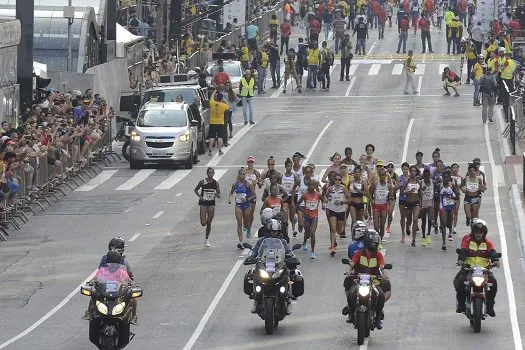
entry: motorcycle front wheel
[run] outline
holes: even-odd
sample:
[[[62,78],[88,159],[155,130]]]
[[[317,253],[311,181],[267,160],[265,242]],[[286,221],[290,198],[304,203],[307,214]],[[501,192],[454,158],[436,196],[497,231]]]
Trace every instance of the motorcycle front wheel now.
[[[270,335],[273,334],[274,328],[274,317],[275,319],[274,310],[275,310],[274,306],[275,300],[272,298],[266,298],[264,302],[264,314],[265,326],[266,334]]]
[[[365,312],[358,312],[357,315],[356,319],[357,327],[357,341],[358,345],[363,345],[364,343],[364,339],[365,339],[368,327],[367,320],[368,320],[367,313]]]
[[[481,325],[482,313],[483,303],[482,299],[478,298],[475,298],[473,304],[473,320],[474,332],[479,333],[481,329]]]
[[[130,148],[129,150],[130,143],[131,142],[127,141],[123,144],[122,149],[122,154],[125,159],[129,162],[130,160]]]

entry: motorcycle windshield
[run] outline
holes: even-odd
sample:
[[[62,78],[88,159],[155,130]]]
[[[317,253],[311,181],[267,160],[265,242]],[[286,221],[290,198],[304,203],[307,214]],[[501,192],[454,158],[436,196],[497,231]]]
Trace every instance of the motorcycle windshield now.
[[[258,258],[260,262],[272,261],[276,264],[282,263],[285,259],[285,254],[286,250],[284,245],[280,239],[276,238],[266,238],[262,243],[259,249],[258,254]]]
[[[121,294],[123,290],[126,289],[121,286],[129,284],[130,279],[124,266],[119,264],[110,263],[103,267],[98,270],[96,277],[96,281],[102,293],[109,296],[115,297]]]

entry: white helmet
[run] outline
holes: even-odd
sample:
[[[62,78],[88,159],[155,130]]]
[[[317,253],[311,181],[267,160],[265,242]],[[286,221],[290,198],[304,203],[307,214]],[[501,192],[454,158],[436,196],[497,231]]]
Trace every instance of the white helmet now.
[[[352,225],[352,236],[353,240],[358,240],[364,237],[365,234],[368,230],[366,225],[361,221],[355,221]]]
[[[262,225],[266,225],[268,220],[273,218],[273,210],[270,208],[266,208],[262,210],[260,216]]]
[[[279,221],[274,219],[269,219],[266,225],[266,226],[269,231],[281,231],[281,225]]]

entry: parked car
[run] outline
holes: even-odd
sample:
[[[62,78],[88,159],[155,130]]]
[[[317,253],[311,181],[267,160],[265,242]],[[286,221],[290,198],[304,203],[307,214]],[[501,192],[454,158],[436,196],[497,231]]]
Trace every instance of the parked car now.
[[[171,165],[184,164],[186,169],[190,169],[198,162],[197,141],[197,133],[199,122],[194,118],[189,105],[183,102],[147,102],[140,110],[133,129],[130,135],[130,169],[142,168],[145,162],[152,162]]]
[[[199,154],[203,154],[206,149],[206,140],[208,139],[209,131],[209,121],[210,117],[208,92],[206,88],[201,88],[197,82],[187,81],[186,82],[172,83],[165,85],[161,84],[146,91],[142,100],[142,104],[149,102],[174,102],[177,95],[182,95],[184,102],[190,104],[197,103],[193,108],[198,109],[198,113],[194,112],[194,119],[199,122],[198,131],[197,150]]]

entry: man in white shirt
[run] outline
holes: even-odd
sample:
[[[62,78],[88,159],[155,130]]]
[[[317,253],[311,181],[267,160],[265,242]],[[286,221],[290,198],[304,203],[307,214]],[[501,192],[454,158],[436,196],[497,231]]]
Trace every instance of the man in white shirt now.
[[[482,26],[481,27],[481,22],[477,22],[477,24],[472,28],[472,32],[471,34],[474,45],[476,49],[477,55],[481,55],[482,46],[484,39],[484,30]]]

